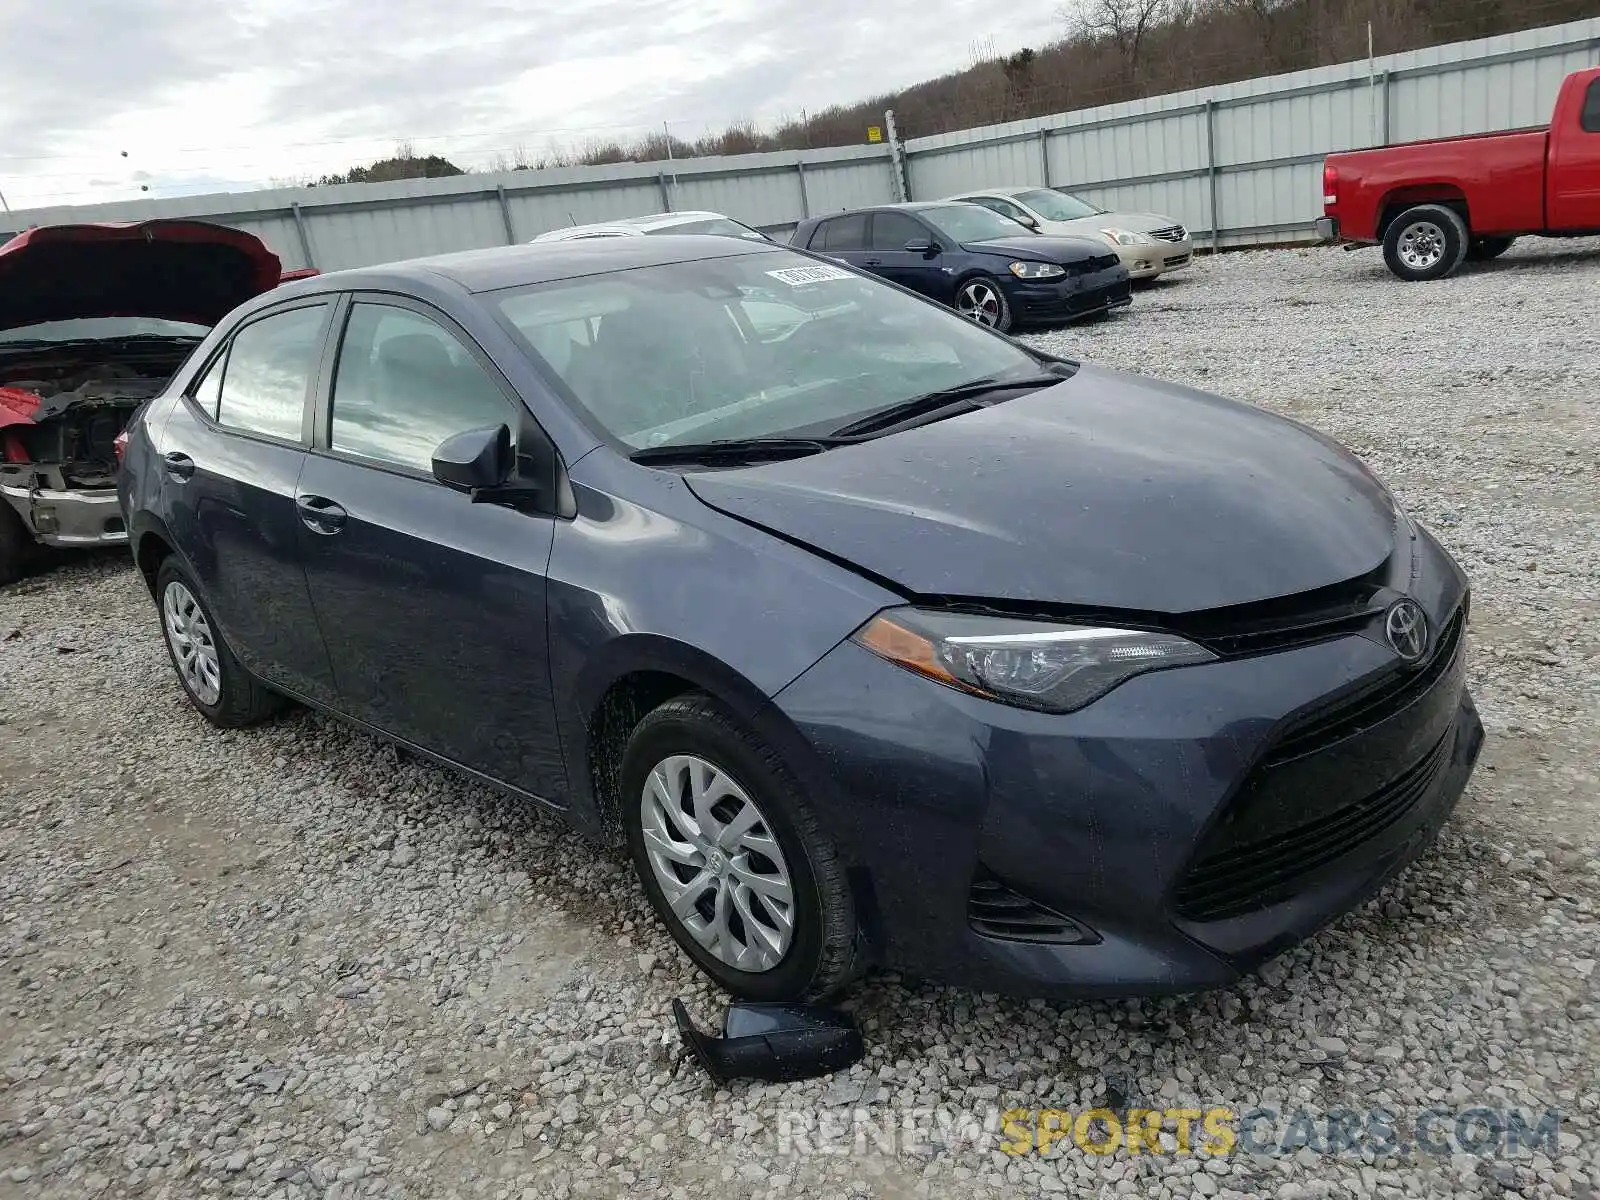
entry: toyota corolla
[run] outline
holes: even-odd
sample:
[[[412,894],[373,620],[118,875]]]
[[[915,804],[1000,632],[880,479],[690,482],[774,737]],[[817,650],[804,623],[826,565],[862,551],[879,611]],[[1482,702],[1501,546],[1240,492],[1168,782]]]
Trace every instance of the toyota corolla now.
[[[794,249],[728,238],[664,236],[505,248],[337,273],[288,284],[235,310],[131,425],[119,498],[177,677],[197,711],[217,726],[244,726],[294,700],[328,711],[627,847],[648,900],[687,954],[730,992],[767,1000],[834,993],[872,963],[987,990],[1057,996],[1149,993],[1223,986],[1360,902],[1428,845],[1463,790],[1483,737],[1463,676],[1469,585],[1455,562],[1358,459],[1312,429],[1244,404],[1043,354],[895,287]]]

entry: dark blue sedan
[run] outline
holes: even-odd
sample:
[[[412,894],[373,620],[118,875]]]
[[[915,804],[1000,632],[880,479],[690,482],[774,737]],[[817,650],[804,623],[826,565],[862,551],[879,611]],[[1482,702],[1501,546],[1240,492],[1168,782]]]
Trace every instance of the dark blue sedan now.
[[[513,247],[325,275],[273,290],[225,318],[131,425],[119,499],[179,682],[213,725],[246,726],[293,700],[328,711],[627,847],[650,903],[691,958],[731,992],[764,999],[827,995],[872,963],[990,990],[1053,995],[1124,994],[1221,986],[1357,903],[1428,844],[1463,789],[1483,736],[1462,676],[1469,588],[1461,570],[1358,460],[1312,430],[1249,406],[1048,356],[836,264],[788,248],[728,238],[667,236]]]
[[[1131,277],[1116,253],[1100,242],[1078,237],[1042,236],[1011,220],[977,204],[943,202],[891,205],[807,219],[797,226],[790,243],[850,264],[951,307],[973,321],[1005,331],[1023,323],[1059,323],[1100,315],[1131,303]]]

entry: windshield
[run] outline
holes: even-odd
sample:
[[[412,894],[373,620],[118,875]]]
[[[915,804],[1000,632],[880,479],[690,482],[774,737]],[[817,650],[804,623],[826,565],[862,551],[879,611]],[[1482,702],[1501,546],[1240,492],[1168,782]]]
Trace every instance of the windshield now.
[[[1032,231],[1018,222],[976,204],[955,204],[945,207],[919,210],[918,215],[932,224],[944,235],[958,243],[975,242],[993,239],[1032,235]]]
[[[1074,195],[1055,189],[1037,189],[1016,194],[1016,199],[1047,220],[1067,221],[1100,215],[1108,211],[1100,208]]]
[[[1011,343],[950,312],[844,269],[783,250],[635,269],[502,291],[491,298],[528,348],[564,385],[600,432],[632,449],[730,439],[820,433],[926,393],[986,378],[1037,376],[1039,362]]]
[[[712,218],[667,226],[650,230],[650,234],[706,234],[734,236],[751,240],[766,241],[765,237],[757,231],[731,219],[723,218]]]
[[[66,341],[136,337],[166,337],[203,339],[209,331],[205,326],[154,318],[133,318],[110,317],[74,319],[46,322],[0,331],[0,343],[38,341]]]

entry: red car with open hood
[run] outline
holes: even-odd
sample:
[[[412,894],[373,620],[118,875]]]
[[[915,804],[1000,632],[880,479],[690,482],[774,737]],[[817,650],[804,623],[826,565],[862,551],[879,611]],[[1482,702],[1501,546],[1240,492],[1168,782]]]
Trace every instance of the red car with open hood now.
[[[88,546],[126,542],[115,487],[120,433],[137,408],[160,391],[208,330],[237,305],[278,285],[284,276],[280,260],[260,239],[239,230],[188,219],[35,227],[0,245],[0,584],[15,577],[34,545]]]

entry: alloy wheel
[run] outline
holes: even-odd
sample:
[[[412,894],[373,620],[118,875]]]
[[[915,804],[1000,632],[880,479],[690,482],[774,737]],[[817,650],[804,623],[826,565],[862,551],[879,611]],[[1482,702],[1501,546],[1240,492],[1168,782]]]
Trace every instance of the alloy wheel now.
[[[1002,310],[1001,298],[992,286],[979,280],[964,285],[958,296],[956,307],[960,314],[986,326],[994,326],[999,322]]]
[[[658,762],[647,777],[639,800],[644,849],[669,911],[695,941],[721,962],[740,971],[763,972],[777,967],[793,943],[796,917],[790,870],[765,815],[739,783],[712,762],[694,755],[673,755]]]
[[[204,705],[217,705],[221,696],[221,673],[217,647],[208,620],[192,592],[182,582],[172,581],[166,586],[162,602],[163,624],[167,640],[181,676],[191,693]]]
[[[1444,230],[1438,225],[1430,221],[1417,221],[1406,227],[1401,233],[1397,246],[1398,257],[1410,270],[1425,271],[1437,266],[1444,256],[1446,243]]]

